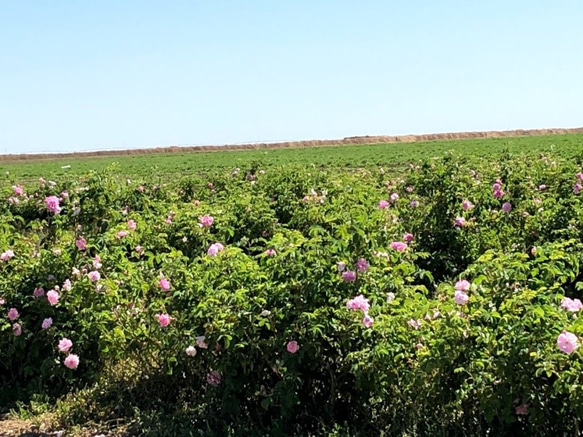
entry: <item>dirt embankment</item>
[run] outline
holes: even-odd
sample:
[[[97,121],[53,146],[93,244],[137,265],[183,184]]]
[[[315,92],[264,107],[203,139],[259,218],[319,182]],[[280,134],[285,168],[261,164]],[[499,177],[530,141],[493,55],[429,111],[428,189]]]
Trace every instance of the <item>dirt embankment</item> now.
[[[295,148],[317,147],[340,145],[370,144],[389,143],[407,143],[425,141],[435,141],[465,139],[512,137],[525,136],[535,136],[577,133],[583,133],[583,127],[578,128],[561,128],[497,131],[444,133],[415,135],[387,136],[358,136],[332,140],[314,140],[287,142],[240,144],[236,145],[183,146],[176,146],[134,149],[46,154],[16,154],[0,155],[0,162],[16,161],[57,159],[79,157],[100,157],[141,155],[157,153],[177,153],[231,151],[259,149]]]

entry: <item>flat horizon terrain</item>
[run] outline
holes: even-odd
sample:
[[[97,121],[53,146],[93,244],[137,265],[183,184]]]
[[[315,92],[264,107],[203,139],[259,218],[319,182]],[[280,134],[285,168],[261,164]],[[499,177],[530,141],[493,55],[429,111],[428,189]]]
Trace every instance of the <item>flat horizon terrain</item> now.
[[[253,164],[265,167],[293,163],[309,166],[358,167],[373,165],[399,167],[413,161],[439,156],[448,151],[465,156],[497,156],[504,151],[514,154],[551,151],[562,156],[575,156],[583,153],[583,133],[487,138],[448,139],[443,140],[365,144],[351,144],[286,147],[264,147],[207,151],[174,151],[170,153],[153,153],[108,156],[57,156],[51,159],[44,158],[0,162],[0,171],[11,181],[32,181],[40,177],[53,178],[86,174],[91,171],[99,171],[112,165],[116,166],[115,172],[131,178],[145,175],[182,177],[193,173],[238,167]],[[359,137],[354,141],[362,141],[368,137]]]

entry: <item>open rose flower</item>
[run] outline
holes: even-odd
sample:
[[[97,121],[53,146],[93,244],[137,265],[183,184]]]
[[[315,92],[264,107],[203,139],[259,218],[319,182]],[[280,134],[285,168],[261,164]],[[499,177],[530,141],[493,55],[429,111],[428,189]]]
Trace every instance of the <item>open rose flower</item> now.
[[[74,354],[69,354],[65,359],[64,361],[64,365],[68,368],[73,370],[77,368],[79,364],[79,359],[78,355]]]
[[[293,354],[297,352],[299,350],[299,346],[297,342],[298,341],[289,341],[286,346],[287,351]]]
[[[159,323],[161,327],[166,327],[170,324],[171,320],[171,318],[168,314],[164,313],[162,314],[156,314],[155,317]]]
[[[59,214],[61,212],[60,203],[60,199],[56,196],[50,196],[46,198],[44,202],[47,210],[51,213],[55,214]]]
[[[579,346],[577,336],[565,330],[557,337],[557,345],[560,350],[565,353],[570,354],[576,350]]]

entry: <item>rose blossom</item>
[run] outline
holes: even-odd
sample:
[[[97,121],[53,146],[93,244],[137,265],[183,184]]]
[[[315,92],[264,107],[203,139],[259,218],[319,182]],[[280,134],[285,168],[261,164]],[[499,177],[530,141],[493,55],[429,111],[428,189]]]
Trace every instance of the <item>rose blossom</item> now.
[[[197,351],[195,347],[193,346],[188,346],[185,351],[188,356],[195,356],[197,353]]]
[[[455,303],[459,305],[465,305],[467,304],[469,300],[469,296],[463,291],[459,290],[455,290],[454,299]]]
[[[58,302],[60,297],[59,293],[55,290],[51,290],[47,292],[47,299],[51,305],[52,306],[56,305]]]
[[[352,310],[360,310],[364,312],[368,312],[370,308],[369,300],[367,299],[361,294],[347,301],[346,305],[347,309]]]
[[[287,344],[286,348],[288,352],[292,353],[296,353],[299,349],[299,345],[298,345],[297,341],[289,341]]]
[[[77,368],[79,364],[79,359],[78,355],[72,354],[71,354],[66,357],[64,361],[64,365],[68,368],[73,370]]]
[[[167,279],[163,278],[159,280],[159,284],[160,288],[164,291],[169,291],[171,287],[170,281]]]
[[[12,328],[14,336],[20,336],[22,333],[22,326],[18,323],[14,323],[12,326]]]
[[[344,281],[349,282],[354,282],[356,279],[356,273],[353,271],[348,270],[348,271],[343,272],[341,276]]]
[[[53,323],[53,319],[51,318],[45,318],[42,323],[41,328],[47,330],[45,329],[49,329],[52,325]]]
[[[374,321],[374,319],[367,314],[365,313],[362,323],[364,327],[369,328],[373,325]]]
[[[100,278],[101,277],[99,272],[97,271],[92,271],[88,273],[87,274],[88,278],[92,281],[90,282],[95,282],[99,280]]]
[[[19,313],[17,309],[15,308],[10,308],[8,312],[7,316],[10,321],[14,321],[19,318]]]
[[[59,341],[58,346],[58,348],[60,352],[65,353],[70,352],[68,351],[72,348],[73,344],[71,340],[67,338],[63,338]]]
[[[209,256],[215,256],[224,249],[224,246],[220,243],[215,243],[211,245],[208,250],[207,253]]]
[[[61,211],[60,204],[60,200],[58,197],[54,196],[50,196],[46,198],[44,202],[46,207],[48,211],[54,214],[59,214]]]
[[[214,217],[210,215],[204,215],[199,217],[199,225],[202,227],[208,228],[211,227],[214,221]]]
[[[407,248],[407,244],[402,242],[395,241],[395,242],[390,243],[389,247],[394,250],[395,250],[399,252],[404,252]]]
[[[357,262],[356,267],[357,265],[357,270],[360,272],[365,272],[369,269],[369,265],[365,258],[360,258]]]
[[[385,209],[389,206],[389,202],[385,200],[380,200],[378,204],[378,208],[381,209]]]
[[[576,335],[565,330],[557,337],[557,345],[560,350],[565,353],[570,354],[578,348],[578,340]]]
[[[464,292],[469,290],[471,285],[469,281],[465,280],[461,280],[456,282],[455,287],[456,290],[464,291]]]
[[[562,300],[561,306],[562,308],[567,310],[571,312],[576,312],[583,308],[583,303],[578,299],[573,299],[566,297]]]
[[[86,250],[87,244],[85,239],[83,238],[85,237],[79,237],[76,241],[76,246],[80,251]]]
[[[164,313],[165,314],[156,314],[155,317],[158,321],[161,327],[166,327],[170,324],[171,320],[171,318],[168,314]]]

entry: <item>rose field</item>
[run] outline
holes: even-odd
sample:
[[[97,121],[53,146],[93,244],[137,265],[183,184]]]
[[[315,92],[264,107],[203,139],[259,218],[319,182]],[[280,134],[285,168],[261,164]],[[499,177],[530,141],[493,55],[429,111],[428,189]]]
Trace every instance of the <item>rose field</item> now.
[[[481,154],[442,141],[430,156],[418,146],[396,145],[404,155],[397,160],[383,157],[383,145],[367,146],[377,154],[373,160],[355,148],[331,148],[341,162],[328,162],[323,149],[294,162],[292,150],[284,160],[271,161],[255,151],[221,155],[221,165],[200,166],[180,174],[156,172],[152,161],[129,175],[121,164],[62,174],[4,166],[0,192],[0,411],[32,421],[49,421],[50,428],[82,433],[89,426],[116,435],[178,435],[491,436],[578,435],[583,426],[583,323],[579,317],[583,287],[583,135],[562,136],[570,148],[552,147],[553,137],[501,140],[474,141]],[[532,147],[512,147],[527,141]]]

